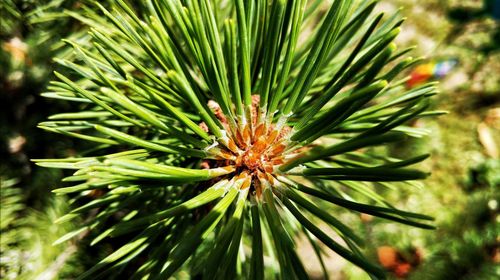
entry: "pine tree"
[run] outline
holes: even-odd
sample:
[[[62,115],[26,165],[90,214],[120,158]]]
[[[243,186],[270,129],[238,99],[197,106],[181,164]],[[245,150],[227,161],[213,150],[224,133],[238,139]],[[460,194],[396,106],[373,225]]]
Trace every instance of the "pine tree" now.
[[[323,245],[364,270],[375,278],[384,278],[384,272],[365,258],[361,249],[363,241],[354,230],[333,215],[338,209],[367,214],[430,230],[432,217],[395,208],[376,192],[380,188],[402,188],[426,177],[427,173],[408,167],[427,158],[425,154],[406,160],[385,155],[384,145],[426,135],[425,130],[407,125],[412,120],[440,113],[428,110],[430,97],[436,93],[434,84],[406,90],[400,72],[419,61],[405,55],[412,49],[398,50],[393,42],[403,21],[396,15],[388,17],[374,12],[375,1],[336,0],[324,11],[322,1],[260,1],[209,1],[147,0],[133,6],[119,0],[106,9],[98,3],[69,14],[91,28],[88,36],[65,41],[74,49],[74,55],[57,61],[69,69],[67,74],[57,73],[45,96],[79,103],[80,111],[52,115],[40,128],[93,143],[92,148],[70,158],[36,160],[38,165],[75,171],[63,180],[69,185],[53,190],[58,194],[70,194],[76,207],[58,221],[65,222],[82,216],[84,221],[80,228],[59,238],[57,245],[85,232],[93,232],[91,244],[112,240],[122,245],[81,276],[80,280],[134,273],[134,278],[165,279],[187,271],[191,277],[234,279],[238,277],[256,279],[275,277],[282,279],[308,278],[296,248],[297,236],[307,236],[323,266]],[[330,227],[342,241],[324,231],[324,226]]]

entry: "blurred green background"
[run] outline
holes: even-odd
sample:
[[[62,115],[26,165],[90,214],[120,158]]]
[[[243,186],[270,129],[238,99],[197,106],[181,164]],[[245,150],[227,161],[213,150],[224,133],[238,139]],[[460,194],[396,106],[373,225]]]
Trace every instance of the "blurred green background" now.
[[[415,139],[403,146],[389,147],[389,153],[410,156],[429,152],[433,156],[422,164],[422,168],[432,172],[432,176],[422,184],[382,194],[401,208],[436,216],[437,231],[426,231],[388,222],[364,215],[342,214],[341,219],[347,221],[366,237],[368,255],[387,269],[389,277],[404,279],[500,279],[500,221],[498,217],[500,176],[500,0],[477,1],[471,0],[382,0],[377,8],[391,13],[399,9],[407,20],[397,41],[401,48],[414,45],[418,46],[411,55],[424,58],[421,64],[409,72],[408,87],[422,81],[439,80],[441,92],[435,99],[434,108],[450,112],[437,118],[420,120],[412,125],[425,127],[431,131],[430,137]],[[54,220],[67,210],[70,202],[64,197],[52,195],[51,191],[63,176],[62,171],[35,167],[28,159],[65,157],[87,148],[84,142],[48,133],[36,128],[36,124],[46,119],[48,115],[71,110],[71,105],[63,101],[55,102],[41,96],[56,67],[52,57],[67,55],[68,50],[59,42],[63,37],[84,35],[85,29],[75,21],[51,12],[66,9],[74,10],[87,1],[39,0],[1,0],[0,51],[0,177],[1,195],[0,230],[0,279],[72,279],[112,249],[105,245],[95,248],[88,246],[82,238],[84,234],[65,244],[51,246],[52,242],[72,229],[72,224],[54,224]],[[327,263],[332,279],[367,279],[366,274],[332,254]],[[321,269],[310,248],[299,240],[299,249],[312,278],[320,279]]]

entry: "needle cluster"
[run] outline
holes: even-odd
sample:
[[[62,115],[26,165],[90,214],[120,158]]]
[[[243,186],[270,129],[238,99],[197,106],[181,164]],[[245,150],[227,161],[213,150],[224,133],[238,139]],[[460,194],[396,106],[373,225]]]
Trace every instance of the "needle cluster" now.
[[[80,278],[85,279],[131,273],[138,279],[166,279],[183,271],[205,278],[304,279],[307,273],[295,245],[298,236],[306,236],[313,247],[327,277],[323,247],[327,247],[373,276],[383,278],[385,272],[365,259],[362,252],[363,241],[353,229],[338,218],[338,212],[363,213],[422,228],[432,228],[429,216],[397,209],[385,200],[382,189],[402,189],[429,175],[410,166],[425,159],[428,155],[405,159],[387,155],[382,146],[426,135],[429,131],[412,125],[413,120],[442,113],[428,110],[430,97],[436,93],[434,85],[428,84],[412,89],[405,88],[404,71],[420,60],[405,56],[411,49],[398,50],[393,41],[400,31],[401,17],[374,13],[376,1],[334,0],[328,8],[321,0],[297,1],[144,0],[131,5],[119,0],[105,7],[96,2],[77,11],[65,11],[64,15],[73,17],[89,27],[89,34],[65,41],[74,52],[55,60],[69,70],[57,74],[44,96],[78,103],[81,110],[54,115],[39,128],[95,143],[94,148],[69,158],[34,160],[41,166],[74,170],[64,181],[66,185],[53,191],[58,194],[68,194],[73,198],[74,209],[58,221],[65,222],[80,216],[90,217],[79,229],[59,238],[58,244],[88,231],[93,243],[128,240],[113,253],[103,259]],[[342,241],[324,232],[322,226],[329,226]]]

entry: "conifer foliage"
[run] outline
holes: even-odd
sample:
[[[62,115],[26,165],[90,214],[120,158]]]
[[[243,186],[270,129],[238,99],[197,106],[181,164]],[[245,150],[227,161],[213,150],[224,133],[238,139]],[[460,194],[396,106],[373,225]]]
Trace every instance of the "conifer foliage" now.
[[[387,156],[382,146],[427,134],[426,130],[409,125],[411,120],[440,113],[428,110],[429,98],[437,92],[432,84],[406,90],[400,73],[419,60],[406,56],[410,49],[397,50],[393,41],[400,31],[401,20],[398,15],[385,16],[374,12],[375,1],[335,0],[325,8],[325,1],[313,0],[283,1],[147,0],[131,5],[119,0],[103,8],[98,2],[67,13],[89,27],[89,35],[65,41],[74,49],[74,55],[56,61],[69,69],[63,74],[57,73],[45,96],[79,103],[81,110],[53,115],[40,128],[93,143],[93,148],[71,158],[34,160],[41,166],[73,170],[64,180],[65,186],[53,191],[73,197],[74,209],[58,221],[65,222],[81,216],[85,222],[80,228],[60,238],[57,244],[90,231],[91,244],[113,240],[123,245],[82,275],[81,279],[105,278],[133,271],[135,279],[166,279],[186,270],[192,277],[233,279],[240,278],[263,279],[269,277],[284,279],[308,278],[296,248],[297,237],[307,236],[321,263],[327,248],[361,268],[375,278],[384,278],[383,271],[363,257],[361,237],[335,215],[339,211],[363,213],[426,229],[430,228],[431,217],[395,208],[378,192],[381,188],[402,189],[429,175],[409,166],[426,159],[427,154],[406,160]]]

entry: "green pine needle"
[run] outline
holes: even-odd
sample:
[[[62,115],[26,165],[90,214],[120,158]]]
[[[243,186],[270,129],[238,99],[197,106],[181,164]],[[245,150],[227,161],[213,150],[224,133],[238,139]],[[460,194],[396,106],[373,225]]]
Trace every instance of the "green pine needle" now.
[[[375,277],[384,278],[384,272],[361,255],[363,240],[347,225],[335,217],[338,210],[363,213],[422,228],[433,228],[426,223],[431,217],[393,208],[373,189],[378,183],[386,186],[425,178],[429,174],[409,167],[429,157],[425,155],[409,159],[389,158],[373,147],[403,141],[409,137],[422,137],[428,131],[410,126],[411,120],[443,113],[428,111],[429,99],[436,91],[433,83],[409,90],[402,86],[404,70],[419,61],[405,56],[410,49],[398,50],[393,41],[400,31],[401,17],[374,13],[375,1],[337,0],[322,14],[321,1],[217,1],[147,0],[131,5],[119,0],[105,7],[97,2],[79,11],[64,11],[64,15],[77,19],[89,28],[89,35],[65,41],[75,52],[55,61],[65,67],[43,96],[75,102],[80,111],[55,114],[39,128],[96,143],[94,153],[76,158],[35,160],[40,166],[73,170],[74,174],[64,179],[65,185],[53,192],[73,195],[75,208],[57,221],[64,222],[82,216],[86,222],[79,228],[57,239],[56,245],[89,230],[93,236],[92,245],[119,236],[129,240],[78,279],[91,279],[123,273],[134,273],[134,279],[165,279],[184,271],[203,278],[300,279],[308,276],[296,250],[296,238],[305,235],[312,245],[327,275],[323,258],[327,247]],[[322,230],[322,224],[329,226],[345,241],[345,246]]]

